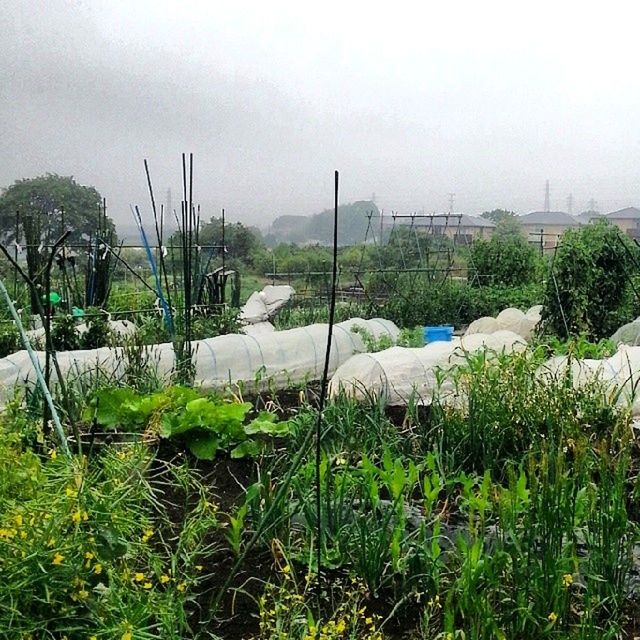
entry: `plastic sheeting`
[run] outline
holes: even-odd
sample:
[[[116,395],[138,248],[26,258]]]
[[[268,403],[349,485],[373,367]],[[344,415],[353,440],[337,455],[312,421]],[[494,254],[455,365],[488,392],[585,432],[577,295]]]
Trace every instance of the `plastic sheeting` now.
[[[328,324],[315,324],[304,327],[259,335],[226,335],[192,342],[195,371],[195,383],[206,388],[223,388],[229,384],[240,383],[246,388],[254,388],[262,383],[278,388],[291,384],[320,379],[323,371],[328,328]],[[100,372],[116,379],[124,374],[126,369],[125,351],[121,348],[105,348],[92,350],[59,352],[57,356],[62,374],[68,383],[79,376],[91,376]],[[330,363],[330,374],[355,354],[364,352],[366,348],[362,338],[351,330],[356,326],[363,327],[376,338],[386,335],[396,341],[400,332],[392,321],[381,319],[366,320],[355,318],[334,325]],[[5,403],[12,395],[16,386],[36,379],[27,351],[21,351],[0,360],[0,405]],[[150,345],[146,350],[146,358],[154,367],[161,378],[168,379],[174,368],[175,360],[173,344]],[[37,352],[40,361],[44,367],[45,353]],[[55,381],[55,371],[52,367],[52,381]]]
[[[612,400],[618,406],[630,407],[634,417],[640,416],[640,346],[630,346],[622,345],[616,353],[609,358],[601,359],[581,359],[565,356],[556,356],[547,361],[538,371],[539,376],[551,384],[555,383],[563,379],[565,375],[570,375],[574,387],[578,388],[591,384],[601,384]]]
[[[240,320],[247,324],[255,324],[268,321],[284,304],[286,304],[295,293],[294,289],[288,285],[266,285],[262,291],[253,293],[242,308],[240,315]]]
[[[494,318],[489,316],[480,318],[472,322],[467,329],[464,335],[466,336],[476,334],[492,334],[498,331],[504,330],[511,331],[519,335],[526,340],[530,340],[533,336],[536,328],[541,319],[542,305],[537,305],[530,308],[526,313],[516,308],[508,308],[503,310]]]
[[[637,346],[640,345],[640,318],[638,318],[633,321],[622,326],[611,336],[611,340],[617,345],[621,344],[633,346]]]
[[[455,393],[451,372],[454,367],[465,362],[466,354],[484,349],[495,352],[509,352],[526,349],[526,341],[514,332],[502,330],[489,334],[475,334],[447,342],[433,342],[421,348],[408,348],[394,347],[380,352],[355,355],[337,369],[329,384],[329,393],[334,396],[342,391],[351,396],[361,399],[373,396],[383,399],[387,405],[406,405],[412,397],[420,404],[429,405],[437,392],[440,397]]]

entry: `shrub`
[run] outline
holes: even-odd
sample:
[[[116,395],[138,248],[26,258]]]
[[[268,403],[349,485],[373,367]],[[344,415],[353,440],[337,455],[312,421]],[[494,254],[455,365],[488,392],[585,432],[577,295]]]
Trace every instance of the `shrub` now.
[[[420,284],[400,285],[398,293],[386,303],[382,312],[384,316],[394,321],[401,327],[410,327],[442,324],[465,325],[482,316],[494,316],[507,307],[516,307],[525,310],[541,301],[542,295],[542,288],[535,284],[515,287],[498,285],[494,286],[472,287],[465,283],[457,282],[434,283],[426,281]]]
[[[540,259],[536,251],[525,238],[519,235],[495,235],[489,240],[476,240],[471,247],[469,265],[469,281],[477,285],[502,285],[513,286],[527,284],[533,281],[540,270]]]
[[[563,339],[581,334],[596,341],[611,334],[622,324],[633,317],[633,305],[629,304],[630,294],[630,279],[637,264],[638,250],[624,234],[606,222],[599,222],[565,232],[549,269],[544,296],[543,329]]]

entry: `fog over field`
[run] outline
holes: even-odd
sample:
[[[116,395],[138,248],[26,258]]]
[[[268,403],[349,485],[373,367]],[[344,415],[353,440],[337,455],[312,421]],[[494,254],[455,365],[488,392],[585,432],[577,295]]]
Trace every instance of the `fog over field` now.
[[[93,185],[109,199],[111,215],[119,222],[130,222],[129,203],[148,204],[142,162],[148,157],[160,200],[171,186],[174,206],[180,199],[180,152],[195,153],[196,197],[212,215],[225,206],[231,219],[264,226],[280,214],[310,214],[331,206],[333,169],[342,171],[341,201],[371,199],[387,210],[447,210],[450,193],[455,193],[455,209],[472,213],[499,207],[525,212],[543,207],[545,179],[551,182],[551,210],[565,210],[571,192],[576,214],[594,197],[601,212],[640,203],[640,89],[637,70],[637,12],[631,3],[608,3],[598,11],[583,3],[532,2],[525,10],[517,3],[385,3],[382,10],[376,3],[220,2],[4,0],[0,14],[0,130],[3,152],[0,157],[0,187],[47,171],[74,175],[80,183]]]

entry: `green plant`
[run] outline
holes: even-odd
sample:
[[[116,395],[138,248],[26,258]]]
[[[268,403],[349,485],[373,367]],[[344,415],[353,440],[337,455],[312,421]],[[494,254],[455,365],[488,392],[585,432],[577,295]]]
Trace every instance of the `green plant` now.
[[[206,578],[205,567],[214,550],[207,537],[219,527],[215,508],[205,488],[186,467],[166,467],[167,478],[183,491],[192,506],[172,522],[164,505],[159,502],[152,472],[154,461],[145,447],[106,449],[90,468],[85,459],[67,460],[52,450],[47,461],[41,462],[31,452],[21,451],[4,439],[0,445],[0,468],[5,468],[5,481],[0,489],[0,564],[4,576],[0,590],[0,627],[7,638],[46,637],[80,640],[92,637],[127,639],[138,637],[178,640],[190,634],[190,602]]]
[[[360,336],[365,346],[365,348],[368,353],[372,353],[384,350],[394,346],[394,341],[389,335],[383,334],[377,337],[364,327],[357,325],[351,328],[351,332]]]
[[[79,349],[80,345],[80,340],[76,328],[75,318],[71,315],[67,315],[61,316],[54,316],[51,331],[51,339],[54,349],[58,351],[70,351]]]
[[[636,315],[626,302],[629,297],[631,277],[637,272],[638,258],[638,249],[618,228],[603,221],[575,229],[570,229],[564,233],[548,272],[544,295],[543,330],[564,339],[571,336],[584,335],[593,341],[609,336],[622,324]]]
[[[94,414],[97,422],[107,428],[121,427],[138,431],[149,429],[160,437],[181,443],[198,458],[212,460],[219,450],[229,451],[232,458],[257,455],[264,447],[265,442],[255,436],[283,437],[289,433],[289,423],[279,422],[274,414],[266,411],[260,412],[256,418],[245,424],[247,414],[251,410],[252,404],[227,401],[202,395],[194,389],[176,386],[148,395],[140,394],[129,388],[106,388],[98,391],[89,406],[87,418]]]
[[[496,285],[518,286],[532,282],[540,272],[540,259],[538,254],[523,235],[519,234],[504,235],[496,234],[489,240],[478,239],[471,244],[469,266],[469,280],[475,285]]]
[[[397,346],[412,348],[419,348],[425,346],[424,331],[424,326],[417,326],[413,328],[405,328],[401,329],[397,342]]]
[[[0,324],[0,357],[4,357],[17,351],[20,347],[20,336],[17,329],[13,323],[6,322]]]
[[[87,329],[80,339],[80,344],[83,349],[94,349],[110,345],[111,337],[111,332],[109,324],[109,318],[108,314],[104,313],[97,309],[89,309],[88,312],[95,315],[90,316],[86,323]]]

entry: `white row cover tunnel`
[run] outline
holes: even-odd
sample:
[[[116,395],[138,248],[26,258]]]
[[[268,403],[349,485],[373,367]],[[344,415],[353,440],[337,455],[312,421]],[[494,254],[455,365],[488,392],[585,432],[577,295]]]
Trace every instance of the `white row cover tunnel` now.
[[[262,381],[267,381],[279,388],[292,384],[319,379],[323,371],[328,329],[328,324],[315,324],[299,328],[262,334],[258,336],[235,334],[221,336],[193,342],[192,346],[195,369],[195,384],[206,388],[217,389],[240,382],[246,389],[252,389]],[[126,352],[123,348],[105,348],[57,353],[57,359],[63,376],[68,383],[75,378],[102,375],[114,380],[123,376],[127,370]],[[353,355],[367,350],[359,334],[352,331],[355,326],[362,327],[377,339],[385,335],[396,341],[400,332],[393,322],[382,319],[366,320],[356,318],[334,325],[329,371],[330,375]],[[12,397],[15,387],[35,382],[35,373],[27,352],[20,351],[0,360],[0,406]],[[147,346],[144,356],[155,369],[160,378],[168,381],[175,367],[175,356],[172,343]],[[45,353],[38,350],[37,358],[44,369]],[[56,381],[55,370],[52,366],[52,383]]]
[[[528,344],[522,337],[511,331],[499,330],[490,334],[474,334],[448,342],[433,342],[421,348],[408,348],[394,347],[380,352],[355,355],[337,369],[329,385],[329,391],[332,396],[342,393],[361,399],[372,397],[380,398],[388,405],[405,405],[412,399],[420,404],[430,405],[436,392],[441,396],[454,392],[451,370],[465,361],[467,354],[483,350],[507,353],[524,350]]]
[[[640,416],[640,347],[620,345],[617,352],[612,357],[601,359],[581,359],[565,356],[560,356],[552,358],[539,369],[538,375],[552,384],[569,374],[573,384],[576,389],[591,384],[601,385],[608,394],[611,401],[618,406],[630,408],[634,417]]]

